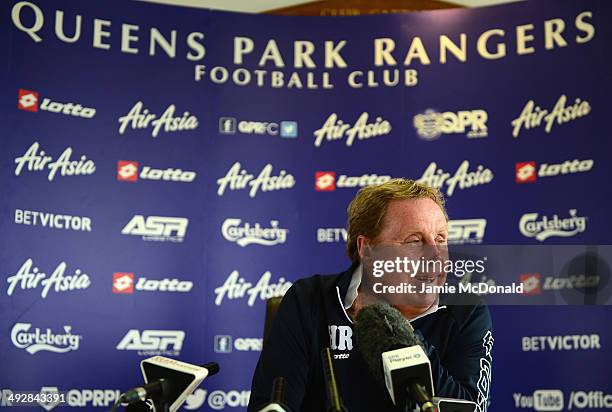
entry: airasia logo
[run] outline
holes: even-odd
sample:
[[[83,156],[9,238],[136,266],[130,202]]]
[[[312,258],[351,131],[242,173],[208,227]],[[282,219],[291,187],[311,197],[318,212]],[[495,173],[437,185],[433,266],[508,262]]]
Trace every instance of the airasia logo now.
[[[167,181],[189,183],[195,180],[197,173],[193,171],[185,171],[179,168],[156,169],[149,166],[143,166],[139,175],[139,162],[128,160],[119,160],[117,167],[117,180],[127,182],[137,182],[139,178],[144,180]]]

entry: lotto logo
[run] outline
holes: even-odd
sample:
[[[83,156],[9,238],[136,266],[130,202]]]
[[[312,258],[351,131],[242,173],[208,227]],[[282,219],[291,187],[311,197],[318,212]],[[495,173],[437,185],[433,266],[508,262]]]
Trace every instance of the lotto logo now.
[[[537,177],[536,168],[536,161],[531,161],[529,162],[524,162],[516,163],[515,169],[516,173],[516,183],[526,183],[535,182]]]
[[[335,172],[326,171],[328,172],[315,172],[315,191],[334,191],[336,188],[335,184],[336,182],[336,176]]]
[[[18,109],[26,111],[34,112],[38,112],[38,106],[39,96],[38,92],[23,89],[19,89],[18,94]]]
[[[541,294],[541,274],[520,274],[520,281],[523,285],[523,295],[536,295]]]
[[[136,182],[138,179],[138,171],[139,163],[135,161],[123,161],[118,161],[117,176],[117,180],[121,181]]]
[[[134,291],[134,273],[114,273],[113,278],[113,287],[112,289],[113,293],[126,294],[132,294]]]

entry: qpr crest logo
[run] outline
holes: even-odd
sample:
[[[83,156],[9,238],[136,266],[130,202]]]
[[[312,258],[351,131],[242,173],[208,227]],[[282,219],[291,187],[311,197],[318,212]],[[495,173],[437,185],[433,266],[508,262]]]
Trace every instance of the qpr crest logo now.
[[[438,138],[443,134],[447,134],[466,133],[467,138],[477,138],[488,137],[486,122],[488,118],[488,113],[484,110],[464,110],[456,112],[438,112],[432,109],[427,109],[424,113],[418,114],[413,118],[413,124],[420,138],[424,140],[434,140]]]

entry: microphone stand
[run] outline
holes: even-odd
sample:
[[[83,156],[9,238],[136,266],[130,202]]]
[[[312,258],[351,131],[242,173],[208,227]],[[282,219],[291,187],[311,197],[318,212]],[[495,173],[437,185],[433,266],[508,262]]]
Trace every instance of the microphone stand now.
[[[406,386],[406,390],[407,394],[405,406],[405,412],[412,412],[416,407],[417,402],[421,412],[435,412],[435,408],[433,404],[430,400],[429,396],[424,386],[418,383],[413,383]]]

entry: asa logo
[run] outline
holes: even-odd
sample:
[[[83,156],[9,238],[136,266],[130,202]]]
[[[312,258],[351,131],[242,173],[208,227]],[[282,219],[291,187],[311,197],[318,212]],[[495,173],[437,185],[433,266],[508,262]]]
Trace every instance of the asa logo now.
[[[141,236],[144,241],[160,241],[183,242],[189,222],[188,218],[176,217],[150,216],[145,218],[143,215],[135,215],[126,225],[120,233],[127,235]]]
[[[486,219],[463,219],[459,220],[450,220],[448,223],[448,244],[471,244],[482,243],[484,238],[487,221]]]
[[[93,118],[96,113],[96,109],[88,107],[85,107],[77,103],[64,103],[53,101],[49,98],[44,98],[41,104],[38,92],[24,89],[19,89],[18,94],[18,104],[17,106],[19,110],[31,112],[45,111],[78,117],[87,118]]]
[[[185,332],[180,330],[143,330],[142,332],[136,329],[130,329],[115,348],[118,350],[124,350],[137,351],[139,355],[144,356],[164,355],[165,356],[178,356],[182,348],[183,342],[185,338]]]

